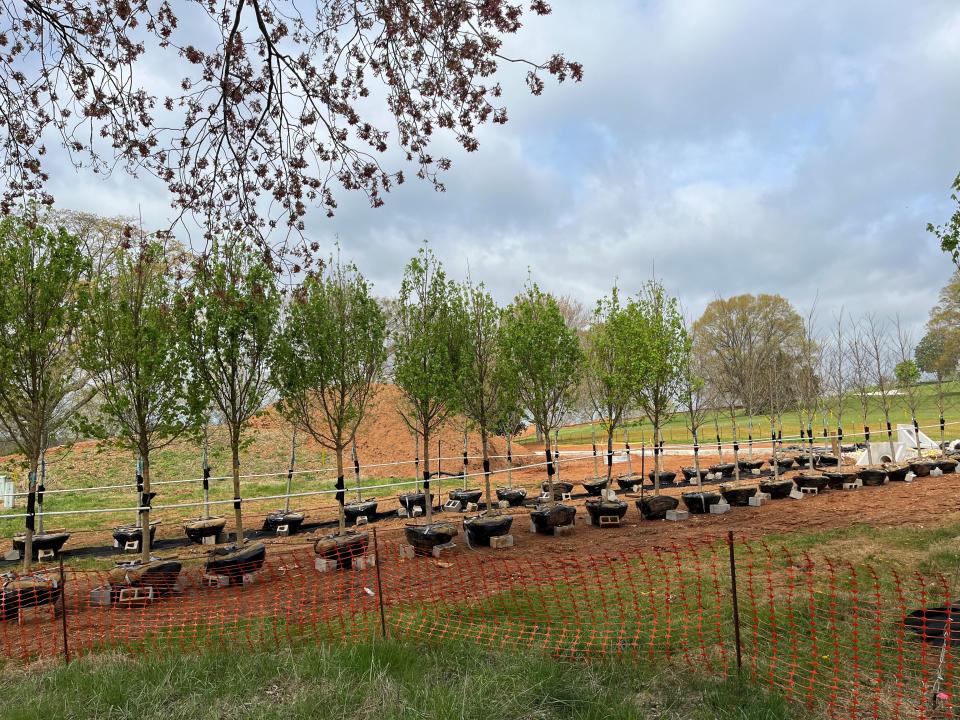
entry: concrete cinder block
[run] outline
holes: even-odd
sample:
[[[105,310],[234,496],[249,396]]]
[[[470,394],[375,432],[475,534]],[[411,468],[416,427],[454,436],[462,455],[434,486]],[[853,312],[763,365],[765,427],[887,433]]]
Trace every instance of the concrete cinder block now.
[[[666,520],[671,521],[684,521],[689,519],[690,515],[688,511],[680,509],[674,509],[666,511]]]
[[[353,570],[360,570],[360,571],[376,567],[376,557],[373,555],[364,556],[354,557],[352,560],[351,566]]]
[[[466,505],[465,512],[476,512],[478,509],[478,503],[468,502]]]
[[[554,536],[563,536],[572,534],[574,532],[575,526],[572,524],[569,525],[561,526],[554,528]]]
[[[111,598],[112,588],[109,584],[107,585],[95,587],[90,593],[89,600],[89,604],[92,606],[109,606],[111,603]]]
[[[535,524],[531,521],[529,525],[529,532],[534,533],[538,532],[537,531]]]
[[[413,559],[415,556],[415,550],[413,546],[406,544],[399,544],[399,554],[401,559]]]
[[[815,487],[806,486],[799,488],[802,494],[816,495],[819,493],[819,489]]]
[[[938,467],[934,467],[930,472],[930,476],[933,477],[940,477],[944,475],[943,471]]]
[[[752,497],[748,498],[748,502],[749,506],[754,507],[759,507],[768,503],[769,502],[768,498],[762,496],[766,494],[758,493]]]
[[[716,515],[729,513],[731,508],[729,504],[725,502],[721,502],[710,506],[710,513]]]
[[[423,515],[424,513],[420,506],[413,506],[411,513],[411,517],[415,518]]]
[[[285,537],[291,535],[289,525],[284,524],[277,526],[275,533],[277,536],[281,536]]]
[[[751,475],[757,476],[761,475],[761,469],[757,468],[751,469]]]
[[[4,555],[4,560],[9,561],[17,561],[21,559],[20,553],[16,549],[8,551]]]
[[[217,536],[206,536],[201,538],[201,544],[206,545],[215,545],[217,540]]]
[[[601,491],[601,498],[609,501],[613,501],[617,500],[617,496],[615,490],[608,488],[606,488]]]
[[[359,526],[369,524],[369,519],[366,515],[361,515],[356,518],[355,525]]]
[[[211,575],[205,574],[203,577],[204,584],[210,587],[229,587],[230,580],[228,576],[218,575]]]
[[[498,501],[497,506],[501,509],[506,509],[510,507],[510,504],[508,500],[502,500]]]
[[[453,541],[432,547],[432,554],[434,558],[440,558],[445,555],[451,554],[457,547]]]
[[[791,491],[789,497],[796,500],[802,500],[804,497],[804,493],[799,490],[795,488],[795,489]]]
[[[318,557],[315,560],[315,568],[317,572],[329,572],[337,569],[337,561],[319,557]]]
[[[398,509],[397,514],[399,518],[406,518],[409,516],[408,511],[402,506]]]
[[[507,534],[507,535],[492,537],[490,540],[490,547],[494,549],[503,549],[512,548],[514,545],[514,538],[512,534]]]

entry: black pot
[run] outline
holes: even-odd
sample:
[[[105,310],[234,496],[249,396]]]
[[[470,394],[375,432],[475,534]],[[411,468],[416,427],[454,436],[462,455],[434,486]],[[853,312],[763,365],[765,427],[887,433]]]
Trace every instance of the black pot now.
[[[694,483],[698,481],[698,477],[696,469],[693,467],[682,467],[681,471],[684,477],[687,482]],[[699,479],[701,482],[706,479],[707,471],[701,469],[699,475]]]
[[[794,464],[794,459],[790,457],[779,457],[775,459],[772,457],[767,460],[769,464],[772,468],[775,464],[780,471],[786,471],[791,469]]]
[[[536,532],[541,534],[554,535],[554,528],[570,525],[575,521],[576,510],[575,507],[561,504],[537,508],[530,513],[530,518],[535,528]]]
[[[112,534],[122,551],[128,542],[136,542],[136,547],[129,550],[132,552],[141,550],[142,532],[142,528],[131,525],[115,527]],[[149,530],[149,536],[152,547],[156,531],[156,523],[151,523]]]
[[[810,469],[810,456],[806,455],[799,455],[793,458],[797,469]],[[815,454],[813,456],[813,465],[816,466],[819,462],[819,456]]]
[[[885,470],[873,468],[863,468],[857,471],[857,476],[864,486],[881,486],[887,481],[887,474]]]
[[[553,500],[558,501],[562,500],[564,493],[568,494],[572,493],[574,487],[572,483],[556,481],[553,484]],[[549,494],[549,483],[544,481],[541,485],[541,489],[544,494]]]
[[[784,499],[788,497],[793,490],[795,486],[792,480],[786,479],[782,479],[778,481],[762,481],[759,485],[760,492],[768,493],[772,499]]]
[[[349,522],[355,523],[359,517],[366,517],[368,521],[374,521],[376,517],[376,513],[378,502],[374,499],[370,499],[363,501],[356,501],[348,503],[344,505],[344,511],[345,519]]]
[[[661,485],[665,483],[670,484],[674,483],[676,476],[676,472],[661,470],[660,473],[660,481]],[[648,477],[651,483],[655,483],[655,472],[652,471],[648,473]]]
[[[608,500],[593,499],[585,501],[585,506],[593,524],[600,527],[600,518],[603,516],[614,516],[621,520],[625,516],[628,506],[626,502],[618,500]]]
[[[717,492],[691,492],[689,493],[682,493],[682,498],[685,505],[690,512],[696,514],[701,514],[708,513],[711,506],[720,502],[722,498],[721,494]]]
[[[898,481],[906,481],[906,476],[910,471],[910,465],[903,465],[901,466],[889,466],[885,468],[888,478],[891,482]]]
[[[522,506],[526,498],[527,492],[525,488],[497,488],[496,493],[498,500],[506,500],[512,508]]]
[[[32,559],[37,560],[41,550],[52,550],[55,557],[59,554],[63,546],[70,536],[70,533],[38,533],[33,535],[32,542]],[[13,546],[19,553],[22,558],[25,553],[25,536],[21,535],[16,535],[13,539]]]
[[[267,549],[263,543],[252,543],[239,548],[234,545],[214,549],[210,554],[205,567],[207,573],[213,575],[220,575],[229,577],[229,585],[242,584],[243,575],[258,571],[264,563]]]
[[[662,495],[658,496],[649,496],[636,500],[636,506],[645,520],[661,520],[665,518],[667,511],[676,509],[679,505],[679,500],[674,497]]]
[[[12,579],[5,579],[0,590],[0,620],[9,620],[17,618],[21,609],[56,603],[62,594],[62,587],[57,579],[38,573]]]
[[[211,537],[217,537],[223,530],[226,524],[226,519],[221,517],[212,517],[214,518],[198,519],[185,523],[183,527],[188,538],[194,543],[201,544],[204,538]]]
[[[421,491],[419,492],[406,493],[397,496],[401,506],[406,509],[411,514],[414,507],[419,507],[424,514],[426,511],[426,500],[425,493]],[[431,493],[430,499],[432,503],[433,494]]]
[[[405,528],[405,537],[418,555],[431,555],[434,547],[448,543],[457,535],[458,530],[452,523],[443,522],[419,525],[407,524]]]
[[[451,501],[459,501],[464,509],[468,503],[478,503],[483,495],[482,489],[472,488],[470,489],[460,489],[450,490],[448,496]]]
[[[794,479],[794,481],[799,488],[808,487],[816,488],[818,491],[822,491],[828,487],[828,479],[825,475],[819,474],[811,474],[799,473]]]
[[[642,477],[638,476],[622,475],[617,478],[617,483],[619,488],[624,491],[627,492],[633,491],[636,487],[642,485],[643,481]]]
[[[946,474],[955,472],[958,464],[959,463],[955,460],[947,458],[937,459],[937,466],[942,472]]]
[[[937,465],[937,463],[931,460],[921,459],[910,463],[910,469],[912,470],[916,477],[928,477],[930,473]]]
[[[945,643],[952,647],[960,646],[960,603],[952,603],[949,607],[945,606],[918,609],[905,616],[902,621],[904,627],[917,634],[922,643],[942,648]]]
[[[757,491],[757,487],[741,487],[721,488],[721,494],[730,506],[745,506],[749,505],[749,498],[753,497]]]
[[[738,460],[738,465],[741,471],[741,472],[750,473],[754,470],[759,470],[763,464],[763,460],[748,460]]]
[[[471,545],[488,547],[492,537],[499,537],[509,534],[513,519],[510,515],[482,515],[464,520],[465,531]]]
[[[721,463],[710,466],[709,471],[715,475],[719,474],[723,477],[733,477],[736,466],[734,463]]]
[[[831,454],[821,454],[817,459],[817,464],[823,466],[839,466],[839,459],[835,456]]]
[[[600,496],[602,490],[606,489],[608,485],[608,481],[605,477],[600,479],[588,480],[581,483],[585,490],[589,496],[598,497]]]
[[[182,565],[178,560],[155,560],[145,563],[136,562],[121,565],[110,571],[109,576],[111,588],[111,602],[117,602],[120,597],[120,591],[125,588],[138,587],[151,587],[155,596],[163,596],[172,592],[176,584]]]
[[[337,563],[337,567],[347,569],[351,568],[353,558],[363,556],[368,548],[369,535],[364,532],[351,531],[344,535],[333,534],[322,537],[314,542],[314,551],[317,556]]]
[[[828,488],[835,490],[843,489],[843,484],[853,482],[856,475],[856,473],[837,471],[829,471],[822,473],[827,479]]]
[[[304,512],[277,510],[269,513],[265,518],[263,523],[262,530],[270,532],[276,532],[277,528],[283,525],[287,525],[289,534],[296,534],[300,529],[306,516]]]

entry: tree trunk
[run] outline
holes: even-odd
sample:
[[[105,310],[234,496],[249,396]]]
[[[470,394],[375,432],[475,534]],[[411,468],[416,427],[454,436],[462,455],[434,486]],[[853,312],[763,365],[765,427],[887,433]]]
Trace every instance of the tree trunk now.
[[[240,470],[239,447],[239,434],[231,429],[232,476],[233,483],[235,522],[236,543],[238,547],[243,545],[245,541],[243,534],[243,527],[241,503],[240,488]]]
[[[613,446],[614,427],[611,424],[608,428],[607,437],[607,453],[606,457],[607,471],[607,477],[608,483],[612,481]]]
[[[594,475],[595,480],[599,478],[599,461],[597,453],[596,440],[596,429],[594,424],[591,424],[591,438],[593,459]]]
[[[343,447],[339,444],[335,450],[336,454],[337,476],[336,490],[337,489],[336,497],[338,505],[338,531],[341,536],[346,534],[346,524],[344,506],[345,483],[343,459]]]
[[[693,442],[694,446],[693,448],[694,458],[694,467],[696,475],[698,487],[702,488],[702,482],[699,461],[699,453],[698,432],[695,427],[692,431]]]
[[[508,434],[506,441],[508,469],[507,471],[508,481],[508,487],[512,489],[512,468],[513,470],[512,461],[512,434]]]
[[[774,482],[779,481],[779,468],[777,462],[778,457],[777,452],[777,440],[775,423],[773,419],[771,419],[771,444],[773,463]]]
[[[33,539],[35,518],[28,516],[26,520],[24,548],[23,567],[24,572],[29,572],[32,564]],[[28,475],[28,497],[27,501],[28,505],[28,515],[35,511],[37,483],[37,471],[39,464],[39,457],[35,457],[31,459],[31,468]]]
[[[896,462],[896,454],[894,442],[893,440],[891,423],[889,417],[889,412],[885,407],[884,414],[886,425],[891,458],[891,462]]]
[[[481,426],[482,463],[485,483],[486,503],[486,508],[488,513],[492,511],[493,505],[491,490],[490,465],[488,450],[488,434],[485,426]]]
[[[554,501],[554,494],[553,477],[554,471],[552,459],[551,446],[549,435],[549,431],[544,433],[544,443],[546,462],[546,466],[548,478],[548,492],[549,496],[548,500],[548,504],[552,505]]]
[[[143,497],[141,497],[139,503],[141,507],[147,507],[142,512],[141,560],[144,564],[149,562],[151,550],[150,533],[150,511],[148,506],[150,489],[150,473],[149,448],[145,450],[141,448],[143,486]]]
[[[655,496],[659,496],[660,492],[660,424],[658,419],[654,424],[654,486]],[[643,482],[643,478],[641,478],[641,483]]]
[[[632,463],[630,453],[629,436],[627,428],[624,428],[624,437],[628,476],[632,478],[633,474],[632,469]]]
[[[425,497],[426,522],[428,525],[432,523],[432,503],[430,487],[430,455],[429,430],[424,429],[423,436],[423,489]]]

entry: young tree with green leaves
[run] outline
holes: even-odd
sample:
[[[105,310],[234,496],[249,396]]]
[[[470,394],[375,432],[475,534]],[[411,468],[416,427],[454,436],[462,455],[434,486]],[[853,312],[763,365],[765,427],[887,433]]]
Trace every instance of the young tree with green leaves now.
[[[691,434],[693,445],[694,470],[696,474],[698,486],[702,484],[699,460],[700,436],[700,428],[704,425],[711,402],[708,386],[697,358],[692,349],[695,343],[692,330],[688,328],[685,320],[685,326],[689,339],[687,350],[681,367],[679,387],[677,398],[683,412],[686,425]]]
[[[690,349],[690,342],[677,299],[670,297],[658,281],[648,281],[641,292],[627,305],[626,312],[630,319],[633,370],[631,374],[635,381],[633,392],[634,399],[652,425],[654,434],[654,492],[659,495],[661,462],[660,453],[661,427],[674,415],[683,384],[683,372]]]
[[[632,389],[638,382],[631,374],[641,367],[631,361],[634,353],[629,344],[631,334],[627,325],[632,316],[624,313],[619,298],[618,288],[614,286],[609,295],[598,300],[591,325],[584,333],[584,369],[586,393],[606,435],[607,482],[611,481],[614,433],[623,421],[632,401]]]
[[[529,282],[523,292],[517,296],[507,310],[503,325],[504,354],[507,370],[514,379],[518,394],[544,442],[550,499],[553,503],[553,479],[554,471],[549,437],[562,423],[571,403],[575,402],[578,382],[583,363],[583,354],[576,331],[567,324],[556,299],[551,295],[542,291],[537,284]]]
[[[92,434],[105,439],[114,438],[122,447],[135,451],[141,463],[142,491],[138,519],[142,529],[141,551],[144,564],[150,560],[150,499],[151,453],[201,425],[204,396],[187,390],[189,364],[186,348],[181,336],[182,325],[175,320],[175,289],[173,281],[180,258],[177,248],[168,248],[160,241],[143,237],[131,248],[123,251],[113,260],[111,272],[96,278],[90,285],[80,333],[81,362],[102,398],[96,417],[88,425]]]
[[[405,423],[422,441],[423,482],[427,524],[432,523],[432,503],[430,491],[430,437],[451,413],[459,409],[461,364],[463,360],[463,321],[462,298],[456,283],[448,280],[441,264],[429,248],[422,248],[406,266],[397,303],[394,309],[394,379],[404,398],[400,413]]]
[[[353,442],[382,373],[386,357],[387,321],[366,280],[353,264],[343,264],[338,257],[331,258],[319,273],[309,276],[293,293],[285,326],[279,336],[272,356],[271,369],[272,380],[280,395],[279,411],[295,426],[310,435],[318,444],[332,451],[336,459],[340,535],[346,534],[344,508],[344,452]]]
[[[480,431],[487,512],[494,507],[490,480],[489,433],[504,421],[515,404],[516,388],[513,383],[514,379],[506,370],[502,333],[503,311],[482,284],[474,285],[469,279],[463,288],[465,328],[463,360],[460,371],[461,405],[463,414]]]
[[[76,237],[61,228],[49,227],[32,209],[19,216],[10,215],[0,220],[0,424],[18,451],[25,456],[28,472],[28,499],[23,567],[27,571],[31,565],[37,491],[37,473],[41,458],[50,440],[76,419],[76,413],[95,395],[76,363],[76,331],[82,315],[82,295],[89,268]]]
[[[268,360],[277,328],[281,299],[274,272],[254,253],[237,240],[214,242],[209,254],[198,257],[193,264],[191,277],[178,298],[178,317],[191,362],[192,378],[207,396],[227,427],[231,447],[236,539],[238,547],[244,543],[240,488],[240,454],[243,432],[249,421],[262,407],[269,388]]]

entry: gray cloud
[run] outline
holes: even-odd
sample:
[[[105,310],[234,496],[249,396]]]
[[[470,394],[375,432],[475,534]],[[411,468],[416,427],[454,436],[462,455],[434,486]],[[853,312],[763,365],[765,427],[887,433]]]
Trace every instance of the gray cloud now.
[[[960,11],[953,2],[902,3],[897,1],[833,3],[694,0],[686,3],[599,0],[589,3],[556,3],[553,17],[533,20],[505,51],[538,57],[558,49],[584,62],[587,76],[581,85],[549,86],[543,98],[526,97],[519,66],[503,69],[511,122],[481,131],[481,152],[467,155],[443,140],[455,163],[442,194],[414,180],[391,193],[384,208],[371,211],[362,198],[340,196],[341,212],[331,221],[318,211],[309,216],[308,233],[327,245],[335,237],[384,293],[395,292],[404,262],[426,238],[457,277],[469,270],[505,302],[520,288],[530,267],[534,278],[551,291],[574,294],[590,305],[617,277],[622,288],[633,292],[654,270],[694,314],[714,297],[742,292],[780,292],[803,311],[816,299],[826,318],[843,306],[850,312],[901,313],[913,326],[919,326],[953,268],[923,227],[948,215],[947,188],[960,166],[956,129],[960,124]],[[53,178],[59,204],[107,213],[136,214],[139,205],[148,221],[159,222],[170,213],[167,198],[157,183],[146,180],[78,178],[68,171]]]

